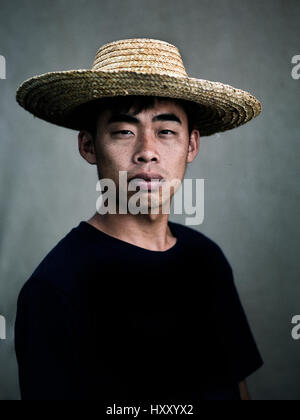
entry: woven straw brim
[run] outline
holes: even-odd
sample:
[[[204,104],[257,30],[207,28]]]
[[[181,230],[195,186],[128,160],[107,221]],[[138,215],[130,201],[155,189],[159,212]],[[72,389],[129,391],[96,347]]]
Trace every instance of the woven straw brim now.
[[[162,75],[137,73],[121,71],[117,72],[108,72],[89,70],[72,70],[47,73],[32,78],[22,83],[17,92],[16,98],[19,104],[35,116],[51,123],[64,127],[76,130],[82,130],[82,122],[75,111],[78,106],[101,98],[132,95],[137,96],[152,96],[182,99],[199,104],[199,116],[197,123],[201,136],[208,136],[218,132],[223,132],[241,126],[260,114],[261,110],[261,104],[256,98],[247,92],[221,83],[186,77],[174,77]]]

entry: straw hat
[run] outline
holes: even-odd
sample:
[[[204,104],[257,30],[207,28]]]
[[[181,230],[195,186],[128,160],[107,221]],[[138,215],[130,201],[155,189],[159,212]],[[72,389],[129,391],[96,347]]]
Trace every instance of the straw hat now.
[[[175,46],[163,41],[148,39],[129,39],[113,42],[102,46],[97,52],[92,69],[51,72],[30,78],[21,84],[17,92],[16,98],[19,104],[37,117],[60,126],[78,130],[83,128],[76,112],[77,107],[100,98],[133,95],[138,96],[153,96],[182,99],[196,103],[199,109],[198,127],[202,136],[206,136],[232,129],[244,124],[260,114],[261,110],[261,104],[255,97],[248,93],[225,84],[188,77],[179,51]]]

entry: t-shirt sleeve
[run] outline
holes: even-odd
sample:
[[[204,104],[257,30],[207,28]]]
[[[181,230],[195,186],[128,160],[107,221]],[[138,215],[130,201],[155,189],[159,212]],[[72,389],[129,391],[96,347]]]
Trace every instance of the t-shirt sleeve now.
[[[220,360],[226,360],[228,369],[231,375],[233,380],[240,382],[244,380],[263,365],[263,360],[257,346],[246,315],[237,290],[234,281],[232,269],[222,251],[219,247],[214,265],[215,269],[215,274],[214,295],[212,309],[212,320],[215,327],[215,334],[217,338],[217,353],[220,357]]]
[[[15,347],[19,370],[19,376],[21,395],[22,400],[63,400],[82,399],[81,389],[86,385],[79,383],[80,374],[77,369],[76,356],[72,319],[67,301],[50,285],[44,280],[31,278],[22,289],[19,295],[15,328]]]

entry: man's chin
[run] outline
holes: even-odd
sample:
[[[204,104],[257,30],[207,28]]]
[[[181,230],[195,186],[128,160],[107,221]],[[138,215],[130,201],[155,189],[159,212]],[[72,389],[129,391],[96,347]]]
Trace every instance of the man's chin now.
[[[128,212],[133,214],[137,214],[135,209],[139,209],[141,214],[169,214],[170,203],[171,199],[169,201],[165,199],[163,200],[162,196],[162,192],[160,190],[154,191],[141,190],[141,191],[134,193],[128,195]]]

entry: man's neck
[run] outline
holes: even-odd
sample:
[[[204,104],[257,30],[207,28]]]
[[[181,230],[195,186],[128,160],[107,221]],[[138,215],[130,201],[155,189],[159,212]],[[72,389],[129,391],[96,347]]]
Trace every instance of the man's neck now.
[[[152,215],[118,215],[120,214],[111,215],[107,214],[103,215],[96,213],[92,218],[88,220],[88,223],[104,233],[121,240],[142,248],[154,251],[165,251],[173,247],[177,241],[170,231],[168,224],[168,214]]]

